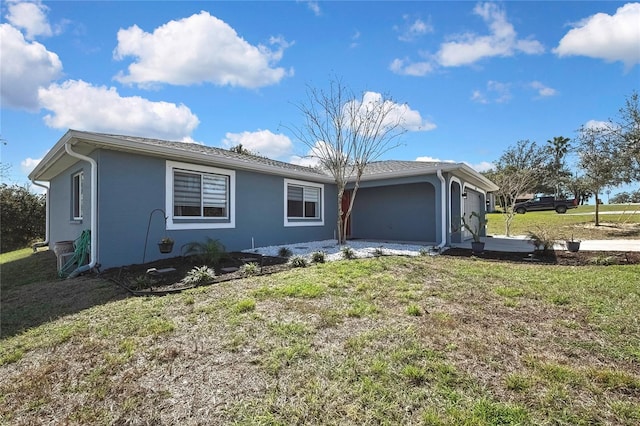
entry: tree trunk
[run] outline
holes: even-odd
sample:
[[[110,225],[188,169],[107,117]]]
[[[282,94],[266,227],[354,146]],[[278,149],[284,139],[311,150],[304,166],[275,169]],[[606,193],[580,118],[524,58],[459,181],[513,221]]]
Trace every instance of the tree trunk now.
[[[595,195],[595,204],[596,202],[595,211],[595,226],[600,226],[599,221],[599,207],[600,201],[598,196],[598,192],[596,192]]]
[[[344,192],[344,188],[339,188],[338,191],[337,201],[338,201],[337,205],[338,209],[337,222],[337,240],[339,245],[343,244],[345,239],[343,233],[343,223],[342,216],[343,212],[342,207],[342,199]]]

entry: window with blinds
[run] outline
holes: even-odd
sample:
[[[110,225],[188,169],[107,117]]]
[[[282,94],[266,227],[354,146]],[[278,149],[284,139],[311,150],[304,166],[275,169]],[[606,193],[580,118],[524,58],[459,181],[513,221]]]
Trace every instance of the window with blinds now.
[[[229,189],[229,176],[180,170],[174,170],[173,179],[173,206],[174,216],[179,217],[207,217],[224,218],[228,217]]]
[[[294,185],[288,185],[287,190],[287,216],[290,218],[307,218],[320,219],[320,204],[321,192],[320,188]]]
[[[71,211],[71,215],[73,220],[82,220],[83,216],[82,208],[83,198],[82,182],[83,180],[83,172],[78,172],[72,176]]]

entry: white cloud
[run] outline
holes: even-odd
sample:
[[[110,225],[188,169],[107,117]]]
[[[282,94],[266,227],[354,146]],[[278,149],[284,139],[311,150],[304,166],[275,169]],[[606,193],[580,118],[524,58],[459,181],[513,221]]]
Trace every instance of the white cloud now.
[[[42,159],[42,158],[37,159],[27,158],[21,162],[21,169],[24,174],[27,175],[37,166]]]
[[[21,32],[8,24],[0,24],[0,49],[2,53],[2,59],[0,63],[0,78],[2,82],[0,89],[1,98],[3,106],[26,109],[33,111],[38,110],[38,88],[49,84],[61,75],[62,69],[62,64],[58,56],[54,53],[49,51],[40,43],[26,41]]]
[[[549,87],[538,81],[534,81],[529,84],[531,88],[537,91],[539,96],[542,97],[548,97],[553,96],[557,94],[556,90],[550,87]]]
[[[504,83],[496,81],[487,81],[486,91],[474,90],[472,93],[471,100],[475,102],[484,104],[493,103],[506,103],[512,99],[511,90],[511,85],[508,83]]]
[[[31,40],[38,36],[52,36],[53,32],[46,15],[48,8],[39,1],[29,2],[24,2],[10,1],[8,4],[8,12],[6,16],[7,21],[15,27],[25,31],[25,38]]]
[[[318,167],[321,165],[320,158],[326,158],[330,156],[335,152],[332,145],[324,142],[325,141],[317,141],[313,148],[309,149],[305,156],[301,156],[295,155],[291,156],[289,162],[297,165],[309,167]]]
[[[540,42],[532,39],[518,39],[517,34],[512,24],[507,21],[505,12],[493,3],[478,3],[474,9],[474,13],[482,18],[490,29],[490,35],[479,35],[472,33],[467,33],[454,36],[452,41],[443,43],[436,55],[437,61],[440,65],[447,67],[470,65],[484,58],[499,56],[512,56],[519,52],[527,54],[540,54],[544,52],[544,48]]]
[[[358,41],[361,36],[361,35],[360,31],[356,30],[352,36],[351,38],[351,42],[350,47],[353,48],[359,46],[359,42]]]
[[[362,101],[353,100],[353,107],[357,108],[363,115],[368,110],[372,108],[378,108],[383,101],[383,109],[389,112],[386,117],[385,122],[381,123],[384,125],[394,125],[398,122],[404,128],[409,131],[428,131],[436,128],[435,124],[427,120],[422,118],[419,112],[411,109],[408,105],[395,103],[389,100],[384,100],[380,93],[368,91],[364,93]],[[350,109],[352,106],[346,103],[345,109]]]
[[[250,132],[246,131],[241,133],[226,133],[223,142],[224,146],[229,147],[235,146],[239,144],[250,151],[269,158],[280,158],[288,155],[292,152],[293,145],[291,141],[286,135],[280,134],[275,134],[268,130],[259,130],[254,132]]]
[[[407,59],[402,60],[397,58],[392,61],[389,67],[390,70],[396,74],[414,76],[423,76],[430,73],[434,70],[434,66],[430,63],[425,61],[421,62],[412,62]]]
[[[173,140],[186,139],[199,123],[197,116],[192,113],[188,107],[166,102],[153,102],[140,97],[121,97],[115,88],[97,87],[80,80],[70,80],[60,84],[55,84],[39,90],[39,97],[42,107],[53,112],[44,116],[44,121],[49,127],[61,129],[71,128],[90,131],[121,133]]]
[[[318,2],[317,1],[303,0],[298,0],[298,2],[301,2],[306,4],[310,11],[311,10],[314,14],[314,15],[319,16],[321,15],[321,10]]]
[[[597,130],[600,129],[610,129],[612,125],[613,124],[607,121],[594,120],[590,120],[585,123],[584,127],[587,129]]]
[[[395,30],[400,33],[398,37],[399,40],[407,42],[410,42],[423,35],[429,33],[433,32],[433,27],[429,24],[418,18],[413,20],[407,15],[403,16],[404,21],[403,25],[394,27]]]
[[[273,64],[281,59],[284,51],[290,44],[280,37],[271,37],[270,44],[275,51],[263,45],[253,46],[239,36],[233,28],[223,21],[204,11],[187,18],[171,21],[157,28],[150,34],[135,26],[117,31],[118,44],[114,52],[114,57],[119,60],[131,56],[136,59],[128,68],[128,74],[121,72],[115,78],[122,83],[135,83],[145,86],[161,83],[177,85],[188,85],[206,82],[214,84],[255,88],[275,84],[293,72],[280,67],[274,69]]]
[[[451,160],[443,160],[429,156],[419,156],[421,157],[417,157],[415,161],[424,162],[435,162],[439,163],[443,162],[448,163],[455,163],[455,161]]]
[[[612,16],[604,13],[599,13],[589,17],[580,22],[561,39],[557,48],[552,51],[560,57],[579,55],[604,60],[608,62],[622,61],[628,70],[640,61],[640,3],[629,3],[617,9],[616,13]]]
[[[478,172],[484,172],[492,169],[495,167],[493,163],[484,161],[476,164],[467,163],[469,162],[464,162],[464,163]]]

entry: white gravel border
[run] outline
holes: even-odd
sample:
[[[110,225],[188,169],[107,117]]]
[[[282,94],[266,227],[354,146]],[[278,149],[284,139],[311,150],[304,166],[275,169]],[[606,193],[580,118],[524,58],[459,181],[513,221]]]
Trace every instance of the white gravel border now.
[[[255,253],[267,256],[278,256],[280,250],[284,247],[290,250],[293,256],[303,256],[309,261],[313,252],[325,252],[325,261],[334,261],[344,259],[341,251],[343,247],[350,247],[357,258],[367,258],[374,257],[380,253],[383,255],[395,255],[418,256],[424,253],[432,255],[439,255],[439,250],[434,245],[423,245],[392,243],[377,241],[369,241],[363,240],[349,241],[343,246],[338,245],[337,239],[328,240],[270,246],[243,250],[243,252],[250,253]]]

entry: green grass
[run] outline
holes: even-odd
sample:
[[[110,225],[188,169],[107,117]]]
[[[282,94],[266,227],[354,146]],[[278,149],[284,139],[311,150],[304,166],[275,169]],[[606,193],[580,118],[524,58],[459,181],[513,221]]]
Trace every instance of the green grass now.
[[[573,235],[575,239],[585,240],[590,239],[640,239],[640,206],[618,205],[601,205],[601,211],[622,211],[624,214],[600,214],[601,227],[594,227],[595,219],[593,213],[596,206],[581,206],[570,210],[565,214],[558,214],[554,211],[530,212],[523,214],[516,214],[511,224],[510,235],[527,235],[529,231],[537,231],[541,225],[551,238],[559,240],[569,239]],[[500,213],[491,213],[486,215],[488,219],[487,230],[488,235],[505,235],[505,225],[504,216]],[[637,214],[632,214],[635,210]]]
[[[640,266],[592,266],[578,267],[490,262],[441,256],[411,258],[388,256],[376,259],[348,260],[202,287],[161,298],[92,299],[94,303],[69,309],[65,314],[37,320],[30,329],[6,335],[0,343],[0,424],[60,423],[83,424],[116,424],[128,421],[151,424],[413,424],[440,425],[637,424],[640,418],[640,290],[637,283]],[[105,292],[97,279],[27,283],[29,274],[18,278],[5,276],[3,267],[3,299],[5,278],[11,290],[30,288],[25,298],[58,284],[69,285],[73,291]],[[47,257],[25,255],[36,269]],[[20,311],[13,309],[13,320],[20,321]],[[25,302],[23,311],[33,312]]]

